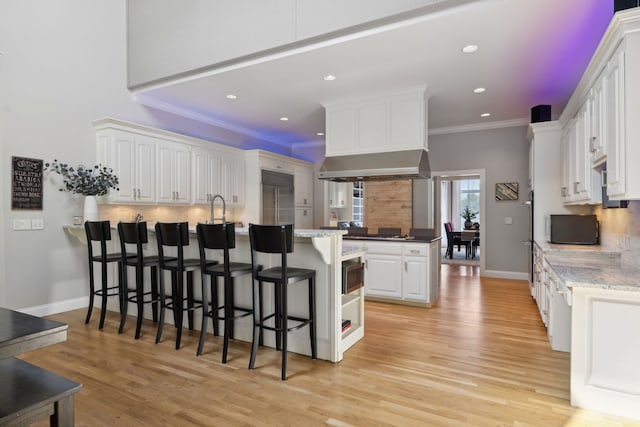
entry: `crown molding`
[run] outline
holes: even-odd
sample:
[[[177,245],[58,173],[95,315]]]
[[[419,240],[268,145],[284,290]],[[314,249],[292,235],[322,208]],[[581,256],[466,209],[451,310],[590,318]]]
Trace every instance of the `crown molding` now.
[[[468,132],[513,127],[522,126],[526,126],[530,124],[530,118],[522,118],[518,119],[500,121],[477,123],[466,125],[437,128],[430,129],[427,134],[431,136],[439,135]]]

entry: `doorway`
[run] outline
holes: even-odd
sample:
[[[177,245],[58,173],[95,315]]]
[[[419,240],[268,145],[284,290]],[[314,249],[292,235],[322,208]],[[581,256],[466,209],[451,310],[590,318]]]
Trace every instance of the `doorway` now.
[[[485,169],[479,170],[468,170],[432,172],[432,176],[439,176],[441,184],[440,193],[440,223],[442,239],[442,264],[458,264],[480,266],[480,275],[484,274],[486,257],[484,232],[485,206],[483,198],[485,194]],[[466,207],[470,213],[471,225],[478,239],[475,258],[467,258],[464,245],[458,252],[458,245],[454,247],[452,260],[444,256],[447,248],[447,234],[444,227],[444,222],[452,222],[454,230],[459,232],[465,228],[465,220],[462,215]]]

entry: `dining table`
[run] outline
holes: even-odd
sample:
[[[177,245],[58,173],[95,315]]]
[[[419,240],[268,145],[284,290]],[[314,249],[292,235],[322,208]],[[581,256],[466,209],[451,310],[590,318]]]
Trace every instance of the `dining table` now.
[[[0,307],[0,379],[0,426],[26,426],[48,416],[51,426],[72,426],[74,422],[74,395],[81,389],[82,385],[13,356],[15,356],[47,346],[66,341],[68,325],[58,322]]]
[[[476,252],[475,249],[477,246],[478,239],[480,238],[480,229],[465,229],[463,230],[451,231],[451,236],[455,239],[456,237],[461,239],[462,242],[471,242],[467,247],[467,258],[475,259]],[[465,239],[462,239],[464,235]]]

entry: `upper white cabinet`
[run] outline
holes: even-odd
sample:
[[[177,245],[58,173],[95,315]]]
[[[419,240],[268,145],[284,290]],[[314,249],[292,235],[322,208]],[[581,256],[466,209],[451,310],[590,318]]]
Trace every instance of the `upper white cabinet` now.
[[[108,196],[108,201],[114,203],[154,203],[156,199],[156,182],[155,169],[156,163],[155,159],[156,150],[155,143],[145,135],[131,133],[111,128],[100,128],[96,130],[97,146],[97,160],[104,165],[111,167],[119,178],[119,191],[111,191]]]
[[[588,204],[601,202],[601,185],[600,174],[592,169],[591,155],[589,148],[592,140],[591,135],[591,104],[587,101],[579,111],[575,118],[567,124],[567,134],[565,143],[569,144],[566,152],[567,160],[564,164],[569,167],[567,172],[569,179],[563,186],[566,190],[565,202],[572,204]]]
[[[245,162],[243,156],[223,155],[220,161],[220,171],[221,193],[228,206],[243,206],[245,202]]]
[[[624,198],[627,192],[627,182],[626,178],[627,162],[626,148],[627,150],[626,131],[625,78],[625,47],[623,42],[618,48],[608,63],[606,70],[606,85],[605,102],[606,108],[605,127],[607,158],[607,194],[612,198]],[[634,86],[629,81],[629,87]],[[629,117],[632,122],[634,117]]]
[[[313,172],[311,167],[296,166],[294,170],[294,197],[296,206],[305,206],[305,207],[313,205]]]
[[[342,182],[328,181],[329,189],[329,208],[343,208],[347,206],[347,199],[350,195],[349,187],[353,184]]]
[[[601,193],[598,189],[601,181],[599,169],[607,170],[607,195],[614,200],[640,200],[640,169],[632,163],[640,157],[640,120],[634,119],[640,112],[640,80],[634,77],[640,74],[640,9],[635,8],[615,15],[580,82],[562,114],[560,120],[567,128],[575,125],[576,141],[575,154],[568,159],[573,162],[574,174],[567,190],[572,194],[570,203],[598,203],[601,199]],[[583,170],[583,150],[587,150],[589,162]],[[599,172],[589,170],[595,166]]]
[[[427,99],[425,87],[409,89],[405,91],[357,100],[325,105],[326,111],[326,156],[382,152],[392,150],[427,149]]]
[[[606,77],[603,73],[598,79],[591,91],[589,99],[587,101],[590,115],[589,120],[590,127],[589,129],[590,133],[588,136],[589,150],[592,164],[596,166],[603,162],[606,156],[605,135],[604,136],[605,124],[605,93]]]
[[[157,142],[157,148],[158,164],[156,181],[157,185],[158,195],[157,199],[158,203],[175,204],[185,204],[191,202],[190,184],[191,182],[190,170],[191,158],[190,147],[183,144],[168,142]]]
[[[245,202],[246,173],[244,151],[229,147],[161,130],[113,119],[102,119],[94,122],[97,141],[97,156],[100,163],[112,167],[120,179],[120,192],[110,192],[108,202],[113,203],[209,204],[213,195],[221,194],[229,206],[243,206]]]

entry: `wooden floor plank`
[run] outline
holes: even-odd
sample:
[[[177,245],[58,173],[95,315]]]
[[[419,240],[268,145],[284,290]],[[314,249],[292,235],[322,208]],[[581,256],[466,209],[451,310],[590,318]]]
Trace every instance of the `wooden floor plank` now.
[[[229,351],[229,363],[220,364],[222,338],[209,336],[202,356],[196,358],[197,332],[184,331],[182,348],[176,352],[173,345],[174,329],[167,326],[163,342],[155,344],[155,326],[149,321],[144,322],[140,340],[132,339],[134,319],[129,320],[124,334],[117,334],[118,314],[109,311],[104,330],[98,331],[96,321],[84,326],[84,309],[63,313],[50,318],[70,324],[67,342],[21,356],[26,360],[83,384],[83,389],[76,397],[76,426],[234,426],[238,425],[281,426],[550,426],[639,426],[639,422],[572,408],[569,404],[569,354],[552,351],[526,282],[500,279],[479,278],[478,267],[444,265],[441,295],[438,305],[431,309],[366,302],[366,337],[346,353],[344,361],[335,364],[293,354],[289,356],[288,381],[280,382],[280,355],[272,349],[260,349],[256,370],[247,370],[250,343],[232,342]]]

